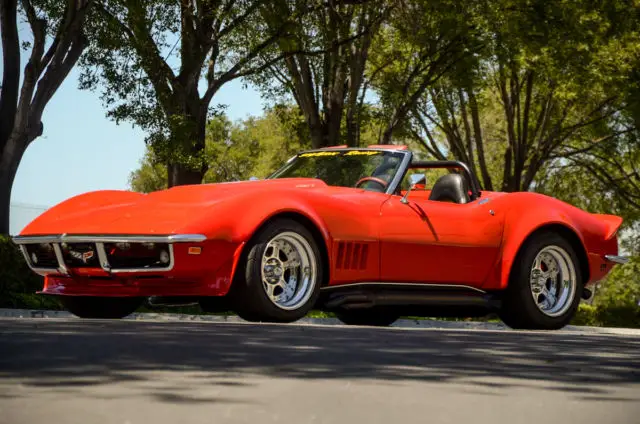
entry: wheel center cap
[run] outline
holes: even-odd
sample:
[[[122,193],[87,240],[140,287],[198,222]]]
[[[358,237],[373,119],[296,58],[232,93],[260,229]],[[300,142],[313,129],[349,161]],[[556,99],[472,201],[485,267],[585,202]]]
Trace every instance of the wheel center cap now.
[[[271,259],[265,264],[264,269],[264,274],[266,278],[276,281],[282,276],[283,270],[281,262],[276,259]]]

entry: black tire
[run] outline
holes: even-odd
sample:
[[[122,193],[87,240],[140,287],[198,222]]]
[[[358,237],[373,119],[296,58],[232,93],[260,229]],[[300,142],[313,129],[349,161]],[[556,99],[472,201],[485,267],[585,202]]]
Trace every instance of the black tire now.
[[[369,309],[343,310],[335,312],[336,317],[343,323],[347,325],[387,327],[397,321],[400,316],[397,312],[390,310],[378,308],[371,308]]]
[[[503,292],[502,305],[498,315],[507,326],[516,329],[528,329],[551,330],[559,329],[569,324],[574,316],[581,300],[584,283],[582,277],[579,259],[572,245],[562,236],[553,232],[542,232],[532,236],[522,247],[515,258],[507,289]],[[550,316],[542,311],[537,305],[532,295],[530,277],[535,259],[539,252],[549,246],[556,246],[561,248],[569,255],[575,274],[576,284],[573,296],[566,304],[570,304],[565,312],[557,316]]]
[[[133,297],[104,297],[82,296],[60,296],[59,299],[64,308],[73,314],[81,318],[102,319],[121,319],[133,313],[143,302],[145,298]]]
[[[304,317],[314,307],[319,295],[321,285],[323,281],[323,265],[321,261],[322,256],[317,243],[310,231],[303,225],[293,219],[280,218],[272,221],[267,224],[254,235],[245,248],[239,263],[229,295],[234,311],[243,319],[253,322],[294,322]],[[268,296],[263,285],[261,264],[263,255],[270,240],[279,235],[288,232],[294,233],[303,238],[309,246],[312,254],[310,259],[315,265],[315,280],[310,289],[310,294],[306,301],[294,309],[284,309],[272,301]]]

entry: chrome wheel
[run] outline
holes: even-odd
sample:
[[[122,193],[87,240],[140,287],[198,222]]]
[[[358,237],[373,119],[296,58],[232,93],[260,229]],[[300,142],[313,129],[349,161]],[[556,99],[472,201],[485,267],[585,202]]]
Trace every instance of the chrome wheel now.
[[[304,237],[294,232],[283,232],[272,238],[267,244],[262,256],[261,267],[261,277],[266,296],[278,307],[285,310],[293,310],[305,305],[314,291],[317,281],[316,259],[312,247]]]
[[[563,248],[552,245],[543,248],[536,256],[531,269],[530,278],[531,293],[538,308],[546,315],[550,317],[556,317],[564,314],[571,306],[577,293],[577,280],[575,267],[570,255]]]

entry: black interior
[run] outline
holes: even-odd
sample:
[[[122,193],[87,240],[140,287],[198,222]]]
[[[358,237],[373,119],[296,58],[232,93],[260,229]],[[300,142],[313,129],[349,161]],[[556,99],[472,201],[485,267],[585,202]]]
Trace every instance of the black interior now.
[[[461,204],[469,203],[469,191],[466,179],[462,175],[455,173],[450,173],[439,178],[434,185],[430,194],[429,200],[440,201],[446,201]]]

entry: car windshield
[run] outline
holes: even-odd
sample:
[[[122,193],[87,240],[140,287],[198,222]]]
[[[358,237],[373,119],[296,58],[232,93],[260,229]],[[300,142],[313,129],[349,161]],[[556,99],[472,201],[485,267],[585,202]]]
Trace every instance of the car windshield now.
[[[274,173],[270,178],[316,178],[320,179],[330,186],[356,187],[378,191],[384,191],[397,173],[403,158],[404,153],[378,150],[325,150],[301,153],[279,170]]]

